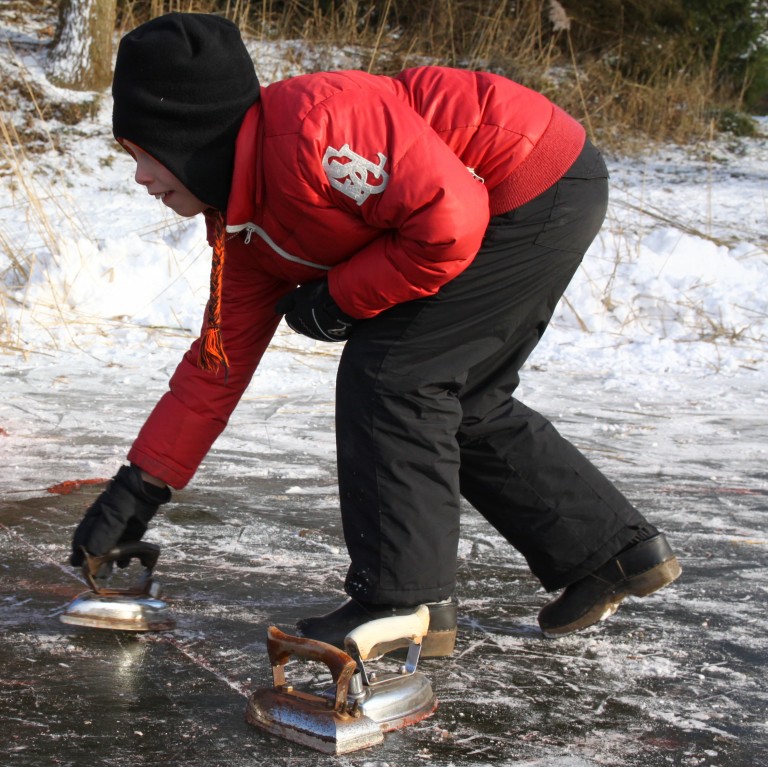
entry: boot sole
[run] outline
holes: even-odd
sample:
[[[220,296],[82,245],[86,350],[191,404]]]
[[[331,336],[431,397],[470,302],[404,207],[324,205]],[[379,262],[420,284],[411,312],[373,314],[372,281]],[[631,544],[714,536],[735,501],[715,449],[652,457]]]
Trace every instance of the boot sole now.
[[[454,651],[457,633],[457,628],[443,630],[429,631],[422,641],[422,647],[420,657],[425,658],[448,657],[452,655]]]
[[[554,638],[566,635],[590,626],[613,615],[617,610],[623,600],[628,596],[645,597],[674,582],[683,573],[677,557],[673,557],[642,573],[630,577],[623,581],[610,593],[602,600],[596,604],[582,616],[568,624],[561,626],[542,629],[545,636],[549,638]]]

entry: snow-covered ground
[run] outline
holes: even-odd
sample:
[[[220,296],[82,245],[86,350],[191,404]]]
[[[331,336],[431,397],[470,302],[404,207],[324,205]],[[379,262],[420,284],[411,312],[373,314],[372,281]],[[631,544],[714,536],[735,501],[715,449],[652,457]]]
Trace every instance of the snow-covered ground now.
[[[23,95],[29,88],[61,103],[91,103],[92,114],[74,125],[39,119],[29,98],[19,98],[20,109],[2,113],[6,134],[37,135],[37,149],[11,144],[3,148],[0,187],[0,366],[11,373],[1,378],[5,404],[21,371],[51,376],[51,385],[66,391],[67,382],[97,380],[109,369],[111,387],[136,386],[161,394],[164,380],[198,329],[207,295],[210,259],[200,219],[179,219],[132,182],[133,162],[110,137],[110,94],[77,94],[54,89],[45,77],[45,52],[32,21],[26,27],[0,26],[0,75]],[[760,381],[768,347],[768,305],[764,288],[768,274],[766,246],[768,139],[724,140],[693,148],[660,147],[640,158],[611,157],[612,200],[606,224],[574,280],[531,364],[564,380],[574,372],[599,376],[601,389],[620,388],[641,396],[662,398],[681,372],[696,377],[700,385],[741,387],[741,380]],[[248,395],[252,397],[296,394],[331,385],[336,348],[299,339],[282,328],[262,365]],[[318,51],[302,51],[291,44],[271,45],[252,41],[250,48],[264,83],[318,64]],[[23,491],[17,472],[24,466],[26,451],[12,446],[13,461],[4,473],[1,488]],[[4,413],[5,447],[35,426],[12,411]],[[354,66],[354,50],[320,60],[339,66]],[[81,470],[108,469],[118,457],[110,454],[102,466],[92,467],[86,455]],[[125,439],[141,425],[139,416],[118,436]],[[319,379],[304,374],[307,363],[318,370]]]
[[[61,362],[70,377],[82,377],[110,365],[139,376],[172,365],[198,328],[208,288],[209,254],[199,219],[179,219],[132,182],[133,162],[110,137],[110,94],[77,94],[54,89],[45,77],[45,49],[36,33],[42,21],[22,28],[0,25],[0,73],[22,96],[30,88],[58,102],[87,103],[92,114],[74,125],[39,119],[29,98],[19,98],[19,109],[2,113],[6,133],[24,136],[35,130],[37,149],[5,144],[0,182],[0,363],[17,370]],[[682,371],[721,381],[759,374],[768,348],[768,303],[765,298],[768,139],[722,140],[693,148],[661,147],[639,159],[608,158],[612,175],[612,201],[607,222],[575,279],[532,363],[564,375],[570,370],[599,372],[606,386],[619,385],[650,393],[669,386],[669,376]],[[318,64],[318,51],[302,51],[289,44],[270,45],[252,41],[250,48],[264,83]],[[291,375],[281,355],[268,354],[255,380],[252,392],[294,391],[308,385],[305,375]],[[311,354],[316,346],[281,331],[276,344]],[[325,57],[324,64],[354,66],[354,51]],[[335,349],[318,347],[322,360],[331,364]]]
[[[27,83],[56,100],[95,103],[93,115],[74,125],[38,119],[28,99],[21,110],[3,113],[3,121],[23,135],[33,128],[45,150],[32,152],[21,147],[4,148],[0,192],[0,277],[3,281],[3,299],[0,305],[0,343],[31,361],[43,355],[90,355],[115,364],[171,346],[183,347],[188,339],[179,337],[197,329],[207,292],[209,256],[199,219],[179,219],[132,182],[133,162],[111,139],[109,94],[57,92],[44,77],[44,49],[32,31],[0,26],[0,72],[8,83]],[[684,369],[731,374],[759,366],[768,345],[768,314],[763,288],[768,267],[766,249],[768,138],[749,140],[721,140],[689,149],[662,147],[640,159],[608,158],[613,179],[611,208],[604,231],[591,250],[536,357],[536,364],[575,365],[579,370],[610,367],[615,375],[642,369],[652,374]],[[318,52],[256,42],[249,45],[264,83],[317,64]],[[320,60],[338,66],[354,66],[354,51]],[[30,273],[22,277],[13,259]]]
[[[383,752],[353,764],[528,765],[699,765],[749,767],[768,764],[765,673],[768,588],[764,519],[768,489],[768,298],[768,139],[721,140],[695,147],[657,147],[640,158],[610,157],[612,200],[606,225],[577,275],[523,378],[520,397],[546,414],[620,484],[669,535],[682,557],[686,575],[667,593],[622,609],[610,625],[558,643],[545,643],[533,627],[543,600],[518,557],[471,512],[464,523],[460,565],[462,638],[457,659],[433,672],[442,707],[427,725]],[[45,490],[59,481],[111,476],[199,325],[208,288],[209,256],[200,221],[176,218],[132,182],[132,160],[111,140],[109,95],[103,93],[90,116],[75,125],[39,119],[27,98],[1,115],[5,132],[37,132],[42,152],[0,141],[0,528],[4,563],[1,652],[15,697],[6,763],[43,764],[33,754],[35,741],[54,745],[80,727],[51,696],[54,717],[39,725],[41,696],[92,695],[85,674],[130,648],[72,636],[55,622],[56,606],[77,583],[64,563],[70,530],[88,496],[57,499]],[[234,417],[194,481],[153,529],[152,539],[162,543],[171,589],[179,597],[182,628],[170,645],[143,643],[135,673],[186,674],[189,696],[196,684],[245,686],[265,659],[258,641],[268,620],[289,624],[312,606],[330,607],[338,597],[345,556],[338,525],[333,471],[332,394],[337,347],[312,343],[281,329]],[[95,95],[57,92],[45,80],[39,18],[9,23],[0,16],[0,80],[28,84],[60,100],[90,102]],[[227,698],[196,700],[218,723],[191,727],[194,756],[179,738],[181,698],[169,693],[167,736],[185,758],[168,764],[219,765],[201,733],[232,753],[230,764],[250,764],[241,731],[229,722]],[[317,62],[318,52],[254,42],[249,45],[264,83]],[[118,734],[117,764],[141,764],[151,756]],[[270,746],[270,764],[315,764],[307,755]],[[77,681],[53,680],[36,660],[78,669]],[[337,66],[355,66],[353,50],[321,60]],[[80,764],[87,738],[61,763]],[[152,726],[135,711],[131,732]],[[118,687],[130,677],[116,673],[106,681]],[[211,578],[202,586],[195,558]],[[167,758],[159,745],[151,759]]]

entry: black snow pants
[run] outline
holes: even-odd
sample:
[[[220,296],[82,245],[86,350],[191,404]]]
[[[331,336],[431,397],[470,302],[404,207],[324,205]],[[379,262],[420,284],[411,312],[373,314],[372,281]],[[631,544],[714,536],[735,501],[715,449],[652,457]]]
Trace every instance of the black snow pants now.
[[[348,595],[365,602],[404,606],[447,598],[455,590],[461,495],[525,557],[531,570],[547,590],[557,590],[588,574],[626,546],[647,523],[617,488],[543,417],[511,396],[519,383],[519,371],[544,333],[556,305],[604,220],[607,203],[607,170],[599,152],[589,142],[562,180],[527,204],[491,219],[481,248],[470,267],[432,296],[401,304],[357,325],[342,354],[337,379],[336,425],[340,503],[345,540],[351,560],[345,586]]]

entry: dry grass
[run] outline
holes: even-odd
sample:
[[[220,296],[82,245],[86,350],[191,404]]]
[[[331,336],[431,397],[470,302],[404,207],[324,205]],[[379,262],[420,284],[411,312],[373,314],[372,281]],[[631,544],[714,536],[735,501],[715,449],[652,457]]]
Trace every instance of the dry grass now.
[[[297,39],[309,45],[355,46],[368,52],[362,68],[386,74],[427,61],[468,68],[478,68],[499,72],[541,91],[585,122],[592,136],[616,150],[633,149],[649,135],[657,140],[697,141],[708,134],[713,111],[738,110],[740,95],[717,92],[715,64],[699,55],[681,66],[669,45],[646,55],[642,72],[632,70],[630,50],[638,42],[620,38],[598,51],[579,48],[584,29],[557,0],[324,0],[121,0],[118,4],[118,34],[150,18],[169,12],[216,12],[232,20],[254,39]],[[60,108],[70,124],[80,118],[88,106],[46,104],[41,105],[43,111]],[[47,6],[51,20],[55,20],[56,0],[35,3],[36,13]],[[9,0],[7,9],[17,8],[20,14],[30,7],[28,0]],[[647,60],[652,60],[655,66],[647,72]]]
[[[428,60],[448,65],[497,71],[543,92],[585,122],[592,136],[617,149],[630,147],[648,135],[657,140],[698,141],[709,133],[713,110],[738,107],[738,96],[718,93],[712,60],[700,56],[680,65],[673,44],[649,51],[640,72],[627,67],[629,40],[617,39],[612,47],[598,51],[579,50],[571,34],[579,29],[558,0],[428,0],[418,3],[407,0],[221,0],[133,0],[121,4],[120,28],[125,30],[150,17],[173,11],[219,12],[237,23],[245,33],[261,39],[299,39],[311,44],[356,45],[369,51],[363,68],[387,74]]]

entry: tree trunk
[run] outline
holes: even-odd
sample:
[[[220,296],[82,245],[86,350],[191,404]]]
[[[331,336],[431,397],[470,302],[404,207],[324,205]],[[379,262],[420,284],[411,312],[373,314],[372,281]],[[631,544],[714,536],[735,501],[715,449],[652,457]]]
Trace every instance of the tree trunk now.
[[[112,59],[113,39],[116,15],[116,0],[60,0],[58,26],[49,57],[49,76],[51,81],[58,86],[79,90],[101,90],[109,85],[112,75]]]

